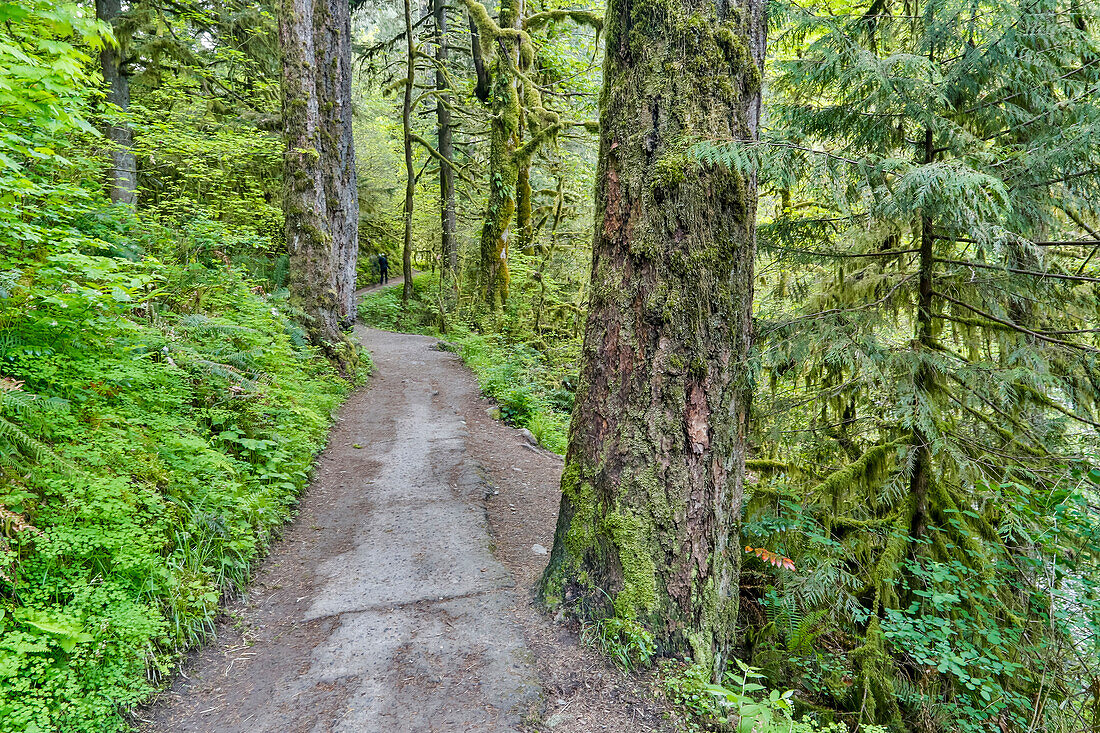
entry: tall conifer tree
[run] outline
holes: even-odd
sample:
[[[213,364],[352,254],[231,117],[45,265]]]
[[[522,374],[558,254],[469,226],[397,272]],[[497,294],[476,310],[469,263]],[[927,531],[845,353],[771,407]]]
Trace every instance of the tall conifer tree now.
[[[554,547],[542,584],[542,598],[588,615],[610,614],[649,629],[664,650],[689,651],[719,678],[731,652],[736,630],[740,553],[738,537],[747,411],[751,390],[748,374],[756,205],[755,176],[691,162],[686,151],[692,142],[717,136],[753,139],[757,131],[764,38],[763,5],[752,0],[728,5],[705,0],[615,0],[608,5],[591,291],[580,378],[562,484],[563,493]]]

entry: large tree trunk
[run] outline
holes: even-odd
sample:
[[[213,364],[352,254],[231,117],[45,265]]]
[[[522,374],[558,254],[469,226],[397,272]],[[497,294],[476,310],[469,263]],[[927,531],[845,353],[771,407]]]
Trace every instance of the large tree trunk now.
[[[289,278],[293,301],[306,315],[306,327],[313,343],[325,349],[330,356],[339,356],[338,344],[344,341],[340,328],[341,304],[337,288],[335,255],[323,172],[325,163],[317,80],[315,73],[314,15],[319,11],[313,0],[280,0],[279,33],[282,55],[283,120],[286,145],[284,168],[284,195],[285,233],[290,261]]]
[[[448,163],[453,162],[454,152],[452,134],[451,110],[448,106],[451,97],[447,90],[447,81],[444,71],[448,58],[446,0],[434,0],[433,8],[437,38],[435,83],[438,96],[436,112],[437,112],[438,135],[437,152]],[[453,286],[457,288],[457,279],[456,208],[454,174],[453,166],[441,162],[440,169],[441,218],[441,252],[444,269],[452,279]]]
[[[126,53],[125,36],[117,32],[117,21],[121,11],[121,0],[96,0],[96,15],[99,20],[112,25],[116,30],[116,38],[119,42],[119,48],[106,44],[100,55],[102,73],[107,87],[105,101],[116,106],[123,112],[128,112],[130,102],[129,75],[124,67]],[[136,157],[132,149],[133,139],[132,129],[126,124],[106,124],[103,128],[103,134],[110,144],[111,165],[109,171],[108,193],[113,202],[134,205],[137,201],[137,184]]]
[[[319,4],[314,19],[316,65],[321,129],[321,159],[334,256],[335,279],[341,326],[350,326],[356,319],[355,293],[359,218],[357,176],[353,134],[352,72],[350,8],[348,0],[316,0]]]
[[[665,653],[688,651],[719,676],[734,643],[740,566],[739,521],[742,500],[746,423],[751,392],[749,363],[757,182],[727,169],[698,164],[687,151],[695,140],[754,138],[757,134],[764,39],[763,0],[611,0],[608,6],[591,294],[586,327],[581,374],[562,483],[562,499],[554,546],[540,592],[547,604],[567,604],[585,615],[612,613],[647,625]]]

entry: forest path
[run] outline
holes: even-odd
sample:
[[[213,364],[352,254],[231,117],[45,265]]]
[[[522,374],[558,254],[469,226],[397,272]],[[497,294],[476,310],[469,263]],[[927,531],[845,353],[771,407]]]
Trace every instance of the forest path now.
[[[343,406],[295,519],[275,544],[242,597],[230,603],[217,627],[217,638],[194,653],[170,688],[136,716],[145,731],[201,733],[392,733],[532,731],[559,733],[637,733],[674,730],[653,694],[651,677],[622,676],[591,648],[578,643],[576,624],[555,622],[538,608],[533,591],[552,543],[560,495],[561,458],[528,443],[520,431],[492,419],[475,379],[455,354],[438,350],[438,339],[359,327],[355,330],[375,362],[370,384],[355,391]]]
[[[517,729],[525,716],[536,714],[541,692],[531,652],[525,646],[522,628],[512,617],[517,605],[511,573],[492,555],[485,504],[487,488],[467,450],[468,431],[462,408],[477,402],[478,386],[453,354],[435,349],[436,339],[357,328],[358,335],[371,354],[376,368],[370,386],[353,394],[341,411],[298,516],[250,586],[246,600],[230,609],[230,621],[167,696],[166,704],[152,710],[157,729],[185,731],[501,731]]]
[[[390,278],[387,283],[377,283],[360,288],[355,291],[356,303],[364,295],[381,289],[403,285],[404,279],[403,275]],[[413,270],[413,277],[419,274],[419,271]]]

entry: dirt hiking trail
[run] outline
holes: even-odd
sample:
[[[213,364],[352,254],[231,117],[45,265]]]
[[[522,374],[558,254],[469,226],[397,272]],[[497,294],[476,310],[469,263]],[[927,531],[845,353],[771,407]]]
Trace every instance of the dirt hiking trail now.
[[[232,732],[546,731],[563,732],[664,730],[660,707],[647,692],[649,678],[624,677],[578,641],[575,629],[546,617],[533,603],[533,588],[554,533],[561,459],[528,443],[521,433],[489,418],[475,381],[454,354],[439,349],[438,339],[359,328],[356,332],[376,366],[369,385],[356,391],[344,405],[294,521],[273,548],[244,595],[227,608],[213,641],[188,659],[174,685],[137,716],[145,731]]]

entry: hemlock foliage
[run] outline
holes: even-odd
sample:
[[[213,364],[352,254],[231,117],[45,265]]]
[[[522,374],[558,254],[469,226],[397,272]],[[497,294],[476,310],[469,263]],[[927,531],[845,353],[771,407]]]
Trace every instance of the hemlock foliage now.
[[[774,198],[761,227],[758,320],[755,487],[746,508],[746,539],[792,558],[797,572],[766,573],[762,563],[746,576],[746,654],[776,679],[800,682],[810,704],[842,710],[846,721],[884,722],[914,730],[1076,730],[1094,715],[1095,690],[1082,682],[1096,670],[1100,623],[1096,498],[1098,363],[1096,237],[1098,164],[1100,160],[1100,55],[1095,8],[1072,2],[991,3],[925,0],[907,3],[788,5],[774,15],[768,132],[757,146],[707,140],[694,148],[702,161],[756,169]]]

